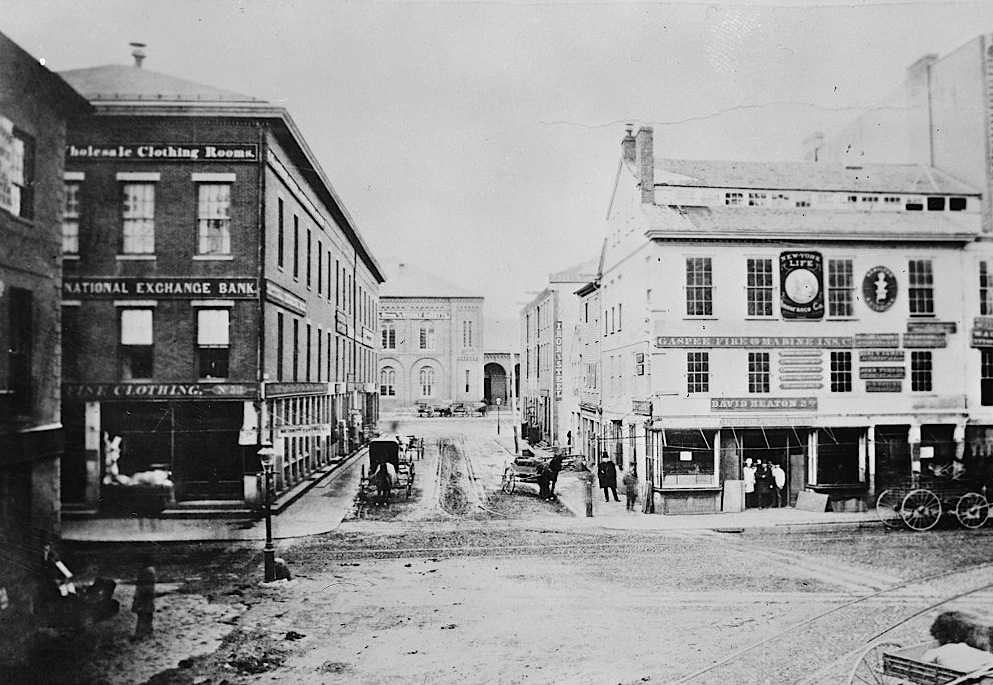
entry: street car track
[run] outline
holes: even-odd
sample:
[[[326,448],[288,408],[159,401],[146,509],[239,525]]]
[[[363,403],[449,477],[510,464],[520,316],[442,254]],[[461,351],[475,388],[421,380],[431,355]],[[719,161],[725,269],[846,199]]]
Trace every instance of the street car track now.
[[[913,579],[846,602],[802,621],[733,653],[721,660],[669,684],[674,685],[690,682],[710,672],[739,660],[742,656],[760,648],[840,611],[865,602],[886,594],[936,580],[973,572],[984,568],[993,567],[993,562],[984,562],[964,568],[959,568]],[[911,614],[869,640],[867,645],[902,624],[934,608],[968,595],[993,587],[993,583],[988,583],[945,598]],[[823,668],[797,685],[808,685],[822,675]],[[835,659],[832,664],[849,657],[854,653],[851,651]]]

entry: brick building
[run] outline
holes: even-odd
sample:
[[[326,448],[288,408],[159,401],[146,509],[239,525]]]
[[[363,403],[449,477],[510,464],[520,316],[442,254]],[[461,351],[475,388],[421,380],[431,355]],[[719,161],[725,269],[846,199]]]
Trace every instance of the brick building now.
[[[96,114],[71,121],[67,150],[62,244],[65,266],[63,289],[63,391],[66,440],[63,493],[64,503],[81,511],[108,510],[133,496],[135,483],[171,476],[170,507],[226,506],[239,509],[257,502],[258,448],[273,445],[277,490],[290,488],[357,445],[360,427],[377,419],[374,388],[376,315],[381,272],[350,216],[286,109],[260,100],[142,69],[139,54],[135,66],[112,65],[64,72],[63,77],[93,103]]]
[[[23,621],[30,621],[35,570],[41,566],[43,546],[60,536],[59,466],[61,453],[59,340],[60,264],[59,254],[66,117],[87,113],[89,106],[72,88],[6,37],[0,36],[0,138],[0,359],[0,543],[4,549],[0,572],[0,623],[0,652],[6,647],[6,638],[19,635]]]
[[[379,381],[380,400],[384,409],[410,409],[419,403],[434,406],[442,406],[457,402],[472,406],[483,399],[484,393],[483,360],[483,299],[448,281],[408,264],[400,264],[383,289],[379,310],[381,343],[379,366]]]

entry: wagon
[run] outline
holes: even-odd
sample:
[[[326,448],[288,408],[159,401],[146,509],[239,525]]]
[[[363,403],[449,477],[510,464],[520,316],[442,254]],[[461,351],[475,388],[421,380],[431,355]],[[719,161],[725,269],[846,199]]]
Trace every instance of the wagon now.
[[[542,472],[549,460],[541,457],[524,455],[516,458],[510,463],[505,466],[501,483],[501,490],[507,494],[512,494],[515,490],[518,483],[524,483],[539,484]]]
[[[902,685],[906,683],[917,685],[955,685],[969,683],[993,683],[988,677],[993,675],[993,669],[984,669],[970,673],[966,673],[921,660],[920,656],[928,649],[937,646],[937,642],[931,641],[905,647],[895,642],[881,642],[873,644],[863,651],[856,662],[849,676],[848,685]]]
[[[370,481],[370,477],[382,463],[392,463],[397,474],[397,481],[395,488],[404,490],[408,499],[412,491],[415,475],[415,470],[413,459],[417,451],[404,448],[402,439],[397,436],[390,437],[379,437],[370,441],[368,450],[369,460],[369,467],[367,472],[364,465],[361,470],[360,483],[360,499],[371,499],[375,487]],[[421,451],[424,445],[421,443]]]
[[[887,528],[898,528],[904,526],[917,531],[929,530],[937,524],[943,514],[954,515],[961,526],[972,529],[980,528],[987,522],[990,512],[990,506],[986,496],[986,484],[966,478],[964,474],[957,474],[950,468],[938,468],[927,471],[927,475],[916,474],[901,484],[881,491],[876,502],[876,514]]]

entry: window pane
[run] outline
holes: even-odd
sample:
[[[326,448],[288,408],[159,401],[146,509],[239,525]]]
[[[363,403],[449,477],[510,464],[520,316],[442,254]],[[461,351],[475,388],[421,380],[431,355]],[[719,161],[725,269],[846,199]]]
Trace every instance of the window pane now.
[[[198,346],[229,346],[229,311],[225,309],[221,310],[209,310],[203,309],[198,311]]]
[[[140,184],[124,184],[123,189],[123,203],[122,207],[123,227],[123,252],[127,254],[148,253],[154,253],[154,184],[148,183]]]
[[[200,254],[230,254],[230,184],[201,184],[199,188],[198,219],[198,250]]]
[[[149,309],[122,309],[121,314],[121,345],[153,345],[153,312]]]

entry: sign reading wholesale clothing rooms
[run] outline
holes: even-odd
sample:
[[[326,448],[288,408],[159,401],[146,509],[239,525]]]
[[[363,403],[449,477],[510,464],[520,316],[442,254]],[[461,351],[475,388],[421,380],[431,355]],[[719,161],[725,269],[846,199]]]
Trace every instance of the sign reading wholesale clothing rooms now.
[[[63,280],[62,295],[64,299],[87,299],[110,298],[114,299],[137,298],[205,298],[248,299],[257,298],[259,294],[257,281],[253,278],[67,278]]]
[[[189,161],[244,162],[254,162],[258,160],[258,146],[254,144],[166,144],[127,143],[114,145],[88,144],[69,144],[66,149],[66,161],[117,161],[121,160],[158,162],[169,161],[185,162]]]

